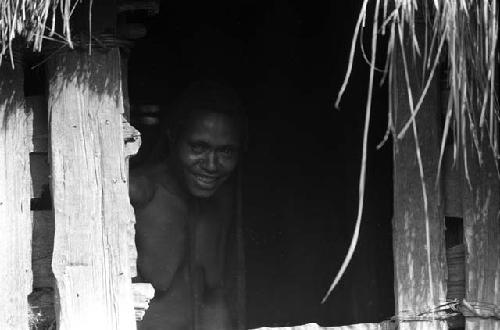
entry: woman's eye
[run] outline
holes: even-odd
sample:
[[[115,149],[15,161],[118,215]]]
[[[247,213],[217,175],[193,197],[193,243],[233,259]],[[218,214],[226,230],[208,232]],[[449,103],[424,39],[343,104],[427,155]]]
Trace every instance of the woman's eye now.
[[[224,155],[229,156],[233,155],[234,151],[233,148],[226,147],[228,148],[223,148],[220,150]]]
[[[205,148],[203,145],[199,144],[195,144],[191,145],[191,148],[192,152],[196,153],[200,153],[204,152]]]

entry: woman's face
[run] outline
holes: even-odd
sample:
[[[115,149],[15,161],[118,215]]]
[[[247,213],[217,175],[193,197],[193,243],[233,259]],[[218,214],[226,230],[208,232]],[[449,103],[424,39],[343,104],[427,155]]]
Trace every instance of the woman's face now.
[[[205,198],[212,196],[215,192],[229,177],[234,170],[238,162],[240,147],[240,133],[238,127],[233,119],[224,114],[211,112],[197,112],[190,117],[183,130],[178,137],[173,156],[181,173],[181,182],[191,195],[198,197]]]

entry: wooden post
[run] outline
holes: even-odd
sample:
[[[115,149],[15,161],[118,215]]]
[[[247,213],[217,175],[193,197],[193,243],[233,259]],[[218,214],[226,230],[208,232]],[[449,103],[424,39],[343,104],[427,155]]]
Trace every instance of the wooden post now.
[[[27,116],[25,108],[23,85],[23,73],[22,64],[18,63],[13,71],[8,61],[4,60],[0,68],[0,290],[3,300],[0,306],[0,329],[28,329],[29,319],[29,308],[27,298],[32,289],[31,254],[30,181],[29,176],[29,155],[27,133]]]
[[[114,49],[104,52],[94,50],[91,56],[82,52],[73,52],[55,56],[49,63],[49,76],[50,150],[55,227],[54,248],[52,264],[59,301],[57,314],[59,329],[135,329],[135,323],[129,261],[128,230],[133,212],[129,202],[124,160],[122,121],[123,107],[121,89],[119,50]]]
[[[440,138],[439,133],[439,91],[436,80],[434,81],[416,119],[418,137],[427,195],[427,211],[428,215],[426,219],[421,177],[417,160],[414,134],[411,126],[402,140],[394,140],[394,205],[393,238],[395,281],[396,315],[402,319],[399,329],[447,329],[446,321],[429,321],[433,316],[430,310],[446,301],[446,275],[444,218],[440,185],[436,185],[436,180]],[[395,119],[396,131],[399,132],[410,116],[411,111],[403,62],[401,58],[401,48],[397,54],[397,68],[394,75],[393,90],[395,105]],[[406,46],[407,65],[413,94],[414,106],[420,95],[422,86],[421,67],[420,61],[413,62],[412,52]],[[419,321],[416,316],[423,312],[428,319]]]
[[[500,319],[487,318],[490,311],[496,310],[497,316],[500,303],[500,221],[499,217],[500,203],[500,183],[495,164],[495,160],[486,133],[480,143],[483,159],[483,165],[479,164],[478,157],[470,135],[467,142],[467,168],[471,179],[468,183],[464,173],[462,186],[463,196],[464,231],[465,245],[466,291],[465,298],[473,307],[477,308],[474,312],[486,318],[473,317],[472,313],[466,313],[466,330],[500,330]]]
[[[35,325],[41,329],[49,328],[55,319],[54,312],[54,299],[53,292],[55,280],[51,265],[54,241],[54,215],[51,209],[31,211],[33,227],[32,232],[32,252],[33,292],[29,297],[29,302],[33,311],[37,315]],[[47,167],[48,124],[46,98],[42,96],[26,97],[26,105],[28,126],[27,131],[28,146],[30,153],[30,163],[32,190],[32,197],[39,198],[41,193],[49,182],[50,171]],[[141,320],[149,305],[149,300],[154,296],[154,290],[150,284],[140,283],[134,283],[132,287],[136,320]],[[123,128],[125,157],[136,153],[140,144],[140,134],[132,127],[125,122]],[[130,260],[131,276],[135,275],[135,246],[132,246]],[[129,233],[129,243],[134,241],[133,233]]]
[[[129,180],[129,162],[130,156],[137,154],[141,144],[140,132],[130,125],[130,105],[128,87],[128,55],[126,55],[121,58],[121,77],[122,81],[123,103],[124,110],[123,117],[123,123],[125,150],[124,149],[125,163],[125,170],[127,181]],[[137,250],[135,244],[135,214],[132,214],[131,221],[128,228],[129,242],[129,254],[130,276],[135,278],[137,275]]]
[[[118,48],[100,50],[94,47],[90,56],[87,51],[65,53],[52,57],[48,64],[49,91],[51,182],[53,197],[55,225],[54,250],[52,264],[58,296],[57,316],[59,329],[136,329],[135,321],[129,258],[128,232],[133,216],[133,210],[129,202],[122,127],[123,104],[120,56]],[[94,4],[92,11],[92,33],[97,36],[103,31],[114,33],[116,28],[116,7],[113,1],[102,1]],[[80,27],[88,21],[88,13],[81,12]]]
[[[53,57],[48,61],[49,95],[48,94],[51,174],[55,224],[54,247],[52,266],[56,281],[56,314],[59,329],[98,329],[123,330],[136,329],[129,257],[129,232],[133,218],[133,210],[129,200],[122,123],[122,117],[124,112],[122,88],[120,54],[119,49],[112,46],[103,50],[94,46],[90,55],[85,44],[84,50],[63,53]],[[91,17],[88,11],[88,3],[83,3],[75,14],[73,29],[85,33],[91,31],[98,45],[101,33],[116,34],[116,4],[114,0],[103,0],[93,4]],[[88,24],[90,16],[92,20],[90,31]]]

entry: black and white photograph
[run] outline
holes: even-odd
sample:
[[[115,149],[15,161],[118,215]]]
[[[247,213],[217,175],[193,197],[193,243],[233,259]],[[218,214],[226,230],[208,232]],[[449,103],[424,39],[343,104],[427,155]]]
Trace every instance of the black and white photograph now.
[[[196,1],[149,0],[0,0],[0,298],[0,330],[500,330],[500,134],[498,21],[500,3],[496,0],[359,0],[355,1],[243,0]]]

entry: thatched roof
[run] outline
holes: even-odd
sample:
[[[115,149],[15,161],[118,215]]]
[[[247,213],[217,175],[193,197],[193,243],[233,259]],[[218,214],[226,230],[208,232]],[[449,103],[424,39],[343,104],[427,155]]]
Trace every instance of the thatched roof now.
[[[71,45],[71,40],[70,17],[75,7],[81,2],[68,0],[0,0],[0,43],[1,45],[0,58],[7,54],[12,58],[13,41],[18,39],[25,43],[36,51],[40,51],[44,40],[49,39],[62,41]],[[56,22],[62,22],[62,29],[58,29],[62,34],[56,33]]]
[[[130,39],[141,38],[141,33],[128,37],[122,37],[108,33],[102,33],[97,36],[93,34],[89,37],[91,21],[96,18],[91,14],[97,10],[97,6],[93,6],[93,0],[49,0],[0,0],[0,66],[4,57],[8,56],[13,64],[13,56],[16,52],[16,48],[27,47],[36,52],[42,51],[42,45],[50,41],[52,51],[55,49],[59,50],[64,47],[90,49],[95,46],[109,48],[116,47],[127,48],[131,47]],[[160,0],[119,0],[116,4],[117,13],[124,13],[140,11],[149,16],[158,15],[160,8]],[[71,19],[76,8],[83,5],[88,6],[88,14],[89,32],[75,34],[71,27]]]

